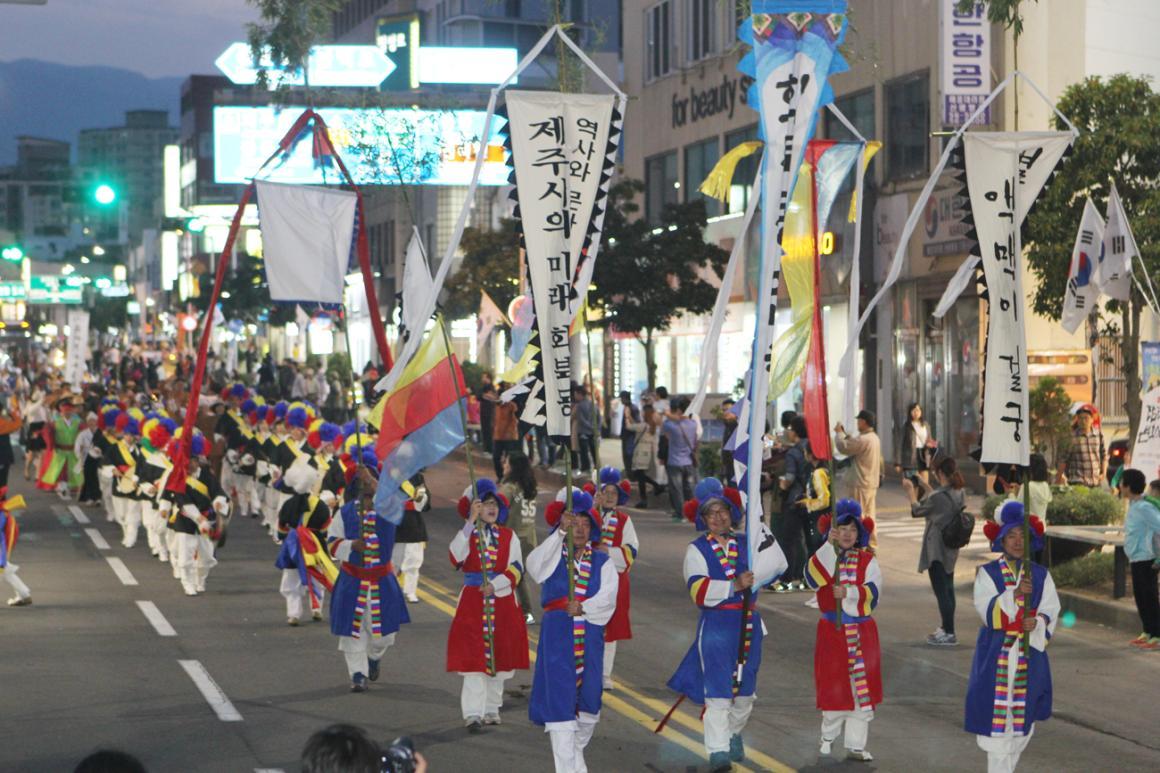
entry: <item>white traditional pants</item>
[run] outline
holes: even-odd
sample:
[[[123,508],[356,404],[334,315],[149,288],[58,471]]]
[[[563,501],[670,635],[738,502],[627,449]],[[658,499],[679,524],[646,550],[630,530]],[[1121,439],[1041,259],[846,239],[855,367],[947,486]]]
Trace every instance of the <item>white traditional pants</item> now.
[[[408,599],[416,597],[419,578],[419,571],[423,563],[426,543],[421,542],[417,543],[396,543],[393,549],[392,558],[392,563],[399,568],[402,579],[403,593]]]
[[[267,527],[270,533],[278,540],[277,531],[278,517],[282,507],[293,496],[290,494],[274,490],[274,506],[265,513],[266,517],[263,522]]]
[[[116,519],[115,509],[112,496],[114,475],[113,476],[114,467],[110,465],[103,465],[98,468],[98,481],[103,505],[106,511],[106,520],[113,523]]]
[[[307,615],[307,608],[311,613],[316,610],[320,612],[323,606],[325,590],[317,580],[310,578],[311,589],[303,585],[297,569],[283,569],[280,586],[280,592],[286,600],[286,613],[288,619],[303,620]]]
[[[216,564],[213,541],[204,534],[188,534],[177,531],[177,565],[181,582],[184,590],[189,596],[205,590],[205,585],[209,572]]]
[[[504,685],[506,680],[514,676],[514,671],[504,671],[492,676],[480,672],[462,673],[463,683],[461,694],[461,707],[464,720],[481,719],[487,716],[498,716],[502,706]]]
[[[234,512],[243,517],[247,517],[252,513],[259,511],[255,504],[255,477],[250,475],[235,473],[234,478],[236,508]]]
[[[822,711],[821,736],[823,740],[833,742],[841,732],[843,735],[845,748],[849,750],[865,751],[868,738],[869,723],[874,717],[873,709],[849,711]]]
[[[168,561],[168,549],[165,538],[166,527],[165,522],[155,503],[150,500],[140,500],[142,526],[145,528],[148,545],[152,555],[157,556],[163,561]]]
[[[266,486],[263,491],[261,512],[262,514],[262,525],[272,534],[277,523],[277,519],[282,497],[281,493],[271,486]]]
[[[26,599],[31,596],[30,588],[18,577],[17,572],[19,568],[16,564],[8,563],[6,567],[0,568],[0,577],[5,580],[19,598]]]
[[[172,567],[174,579],[181,579],[179,562],[178,539],[180,533],[173,529],[166,527],[165,538],[165,542],[169,555],[169,560]]]
[[[348,673],[352,678],[356,673],[366,676],[369,671],[369,660],[379,661],[394,643],[395,639],[395,633],[380,637],[376,637],[371,634],[370,612],[369,607],[363,611],[361,618],[361,635],[357,638],[350,636],[340,636],[338,648],[343,654],[348,669]]]
[[[706,750],[710,755],[716,752],[728,752],[730,748],[730,741],[733,735],[740,735],[746,726],[753,707],[755,695],[737,697],[732,699],[706,698],[703,721]]]
[[[123,533],[122,545],[127,548],[133,547],[137,540],[142,518],[141,513],[140,501],[126,497],[114,496],[114,506],[117,513],[117,519],[122,527]]]
[[[1033,733],[1033,729],[1026,735],[1018,735],[1011,733],[998,736],[977,736],[977,742],[979,747],[987,752],[988,762],[988,773],[1014,773],[1021,755],[1028,744]]]
[[[545,729],[550,735],[556,773],[587,773],[587,767],[584,758],[584,751],[592,737],[600,715],[579,712],[576,720],[571,721],[546,723]]]
[[[607,688],[611,686],[613,669],[617,648],[618,642],[606,642],[604,646],[603,675],[604,686]]]

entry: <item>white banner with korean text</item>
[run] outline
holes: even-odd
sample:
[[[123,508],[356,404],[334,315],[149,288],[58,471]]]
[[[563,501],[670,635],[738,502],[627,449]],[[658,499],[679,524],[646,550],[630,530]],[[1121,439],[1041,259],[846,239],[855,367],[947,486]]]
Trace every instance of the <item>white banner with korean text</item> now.
[[[1147,391],[1142,400],[1140,422],[1132,449],[1131,466],[1144,472],[1147,479],[1151,480],[1160,477],[1160,387]]]
[[[1020,133],[970,133],[963,136],[968,193],[988,299],[988,309],[982,431],[982,462],[1028,465],[1030,451],[1029,388],[1026,337],[1026,307],[1021,274],[1021,227],[1030,209],[1073,139],[1070,132],[1024,132]]]
[[[990,94],[991,50],[990,32],[991,26],[987,20],[984,4],[977,1],[971,10],[961,11],[956,8],[961,0],[941,0],[940,74],[942,99],[942,126],[947,127],[958,127],[964,124]],[[986,125],[992,123],[989,106],[979,120]]]
[[[599,198],[607,183],[605,175],[614,110],[614,95],[505,91],[518,210],[541,347],[541,363],[548,434],[554,436],[571,436],[571,384],[573,372],[569,342],[569,327],[582,301],[574,282],[593,239],[591,229]]]
[[[86,358],[89,352],[89,340],[90,314],[86,311],[70,309],[67,314],[68,338],[64,371],[64,381],[73,386],[78,386],[83,383],[86,370]]]

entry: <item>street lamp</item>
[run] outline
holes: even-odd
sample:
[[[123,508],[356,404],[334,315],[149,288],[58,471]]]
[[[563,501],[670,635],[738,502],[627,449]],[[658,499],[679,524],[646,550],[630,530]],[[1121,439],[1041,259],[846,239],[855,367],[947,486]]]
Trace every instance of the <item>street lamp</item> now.
[[[3,259],[12,262],[19,262],[23,259],[24,255],[22,248],[17,245],[11,245],[4,247],[0,255]]]

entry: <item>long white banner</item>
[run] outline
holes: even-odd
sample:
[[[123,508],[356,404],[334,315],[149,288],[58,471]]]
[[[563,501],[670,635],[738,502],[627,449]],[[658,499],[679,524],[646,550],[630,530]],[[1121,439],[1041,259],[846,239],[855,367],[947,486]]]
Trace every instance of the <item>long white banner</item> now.
[[[988,311],[982,434],[982,463],[1029,464],[1030,420],[1025,305],[1021,273],[1021,226],[1032,204],[1073,139],[1069,132],[1025,132],[1021,133],[971,133],[963,136],[968,192],[987,289]]]
[[[86,370],[86,360],[89,350],[89,337],[90,317],[89,312],[80,310],[69,310],[67,314],[67,320],[69,328],[64,375],[65,381],[74,386],[80,385],[83,381]]]
[[[505,92],[515,174],[519,217],[540,340],[547,429],[551,436],[570,436],[572,362],[569,344],[569,326],[579,308],[583,288],[574,287],[578,272],[587,258],[586,246],[599,240],[599,232],[592,234],[593,217],[608,178],[602,180],[609,153],[609,141],[614,115],[614,95],[511,91]]]

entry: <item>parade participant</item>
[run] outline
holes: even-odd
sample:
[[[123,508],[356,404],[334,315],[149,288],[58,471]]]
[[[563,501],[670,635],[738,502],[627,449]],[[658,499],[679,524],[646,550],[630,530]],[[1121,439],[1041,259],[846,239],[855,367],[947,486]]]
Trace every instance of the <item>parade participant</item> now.
[[[28,399],[23,406],[23,412],[27,444],[25,451],[24,472],[25,480],[32,480],[34,471],[39,471],[43,454],[47,446],[43,431],[49,419],[49,413],[46,403],[46,397],[42,389],[38,387],[33,389]]]
[[[410,497],[404,505],[403,518],[396,532],[396,540],[392,559],[402,580],[403,592],[408,603],[418,603],[419,599],[417,593],[420,571],[423,564],[426,544],[428,537],[423,512],[430,508],[430,498],[421,472],[410,479],[404,489],[411,488]]]
[[[374,498],[378,483],[379,462],[372,448],[356,449],[358,465],[348,489],[348,501],[343,505],[339,517],[333,518],[326,534],[330,555],[342,564],[332,595],[330,620],[332,633],[340,638],[338,650],[343,653],[351,681],[351,692],[360,693],[368,690],[368,682],[379,679],[381,658],[393,644],[399,627],[411,621],[390,559],[397,526],[374,510]]]
[[[12,511],[24,508],[25,504],[22,495],[7,500],[7,487],[2,487],[0,491],[0,515],[0,575],[9,585],[16,595],[7,600],[7,605],[14,607],[32,605],[31,591],[17,574],[19,567],[11,562],[11,556],[19,535],[19,528]]]
[[[240,413],[240,405],[250,397],[248,389],[242,383],[233,383],[222,390],[220,397],[224,409],[218,416],[213,429],[213,442],[224,443],[226,451],[220,469],[220,483],[230,499],[236,502],[236,469],[240,456],[239,450],[244,444],[243,426],[245,422]]]
[[[686,547],[683,571],[689,593],[700,612],[695,641],[667,685],[684,697],[705,707],[703,720],[705,743],[712,771],[730,771],[732,762],[744,760],[743,732],[753,707],[765,628],[752,598],[756,587],[767,585],[781,575],[788,566],[784,553],[772,535],[763,527],[757,559],[750,561],[747,537],[733,533],[741,521],[740,494],[736,489],[726,489],[716,478],[705,478],[694,489],[694,498],[685,505],[685,514],[703,534]]]
[[[119,438],[115,428],[115,422],[122,411],[113,403],[103,407],[98,417],[98,427],[100,431],[93,436],[93,448],[99,450],[101,455],[97,462],[98,483],[101,495],[101,500],[106,512],[106,520],[113,523],[116,519],[112,495],[115,472],[115,466],[113,462],[113,450]]]
[[[122,412],[116,419],[117,440],[110,450],[110,460],[114,467],[113,505],[117,523],[122,527],[122,545],[127,548],[135,545],[141,520],[137,489],[139,481],[137,471],[140,455],[137,445],[139,430],[138,421],[128,412]]]
[[[239,451],[240,455],[236,487],[241,501],[238,512],[249,518],[257,518],[261,512],[263,487],[258,478],[258,463],[262,450],[263,438],[259,435],[264,424],[260,421],[259,408],[265,408],[263,398],[257,396],[243,403],[243,421],[245,441]]]
[[[613,616],[605,627],[605,645],[603,671],[603,688],[610,691],[614,686],[612,676],[618,641],[632,639],[632,632],[629,614],[630,602],[629,572],[638,554],[639,542],[632,519],[620,508],[630,500],[631,484],[622,478],[619,470],[613,467],[604,467],[599,470],[597,481],[599,487],[594,496],[601,522],[600,538],[595,549],[608,554],[619,575],[616,609]]]
[[[606,552],[594,550],[592,542],[598,538],[600,525],[592,510],[593,500],[587,493],[575,488],[560,491],[544,513],[552,532],[524,561],[529,575],[541,586],[542,619],[532,690],[529,702],[529,717],[533,723],[544,726],[550,736],[556,773],[586,773],[584,751],[593,735],[601,711],[604,640],[604,628],[615,611],[618,575]]]
[[[81,483],[81,473],[74,450],[76,440],[81,428],[82,421],[75,411],[75,404],[71,396],[64,396],[55,403],[56,414],[43,431],[47,449],[42,465],[37,487],[46,491],[55,491],[63,499],[70,498],[70,490],[79,490]]]
[[[337,425],[317,418],[311,425],[307,438],[307,445],[314,451],[311,463],[319,472],[319,478],[317,482],[317,493],[331,509],[336,509],[346,484],[344,470],[339,457],[344,441],[342,429]]]
[[[101,433],[96,412],[89,412],[85,419],[85,426],[80,430],[74,445],[74,453],[82,469],[82,484],[78,497],[78,504],[82,506],[91,506],[100,503],[101,494],[98,470],[102,453],[101,448],[96,445],[96,439]]]
[[[979,632],[967,690],[965,730],[976,735],[979,747],[988,753],[988,773],[1011,773],[1034,732],[1034,722],[1049,719],[1052,709],[1051,675],[1046,649],[1056,627],[1061,605],[1052,576],[1046,568],[1025,559],[1026,553],[1043,547],[1043,524],[1035,515],[1030,518],[1031,545],[1025,545],[1023,503],[1006,501],[999,512],[999,521],[988,521],[983,528],[993,550],[1003,556],[978,568],[974,586],[974,604],[984,623]],[[1022,646],[1025,633],[1029,647]]]
[[[285,599],[288,626],[297,626],[305,614],[305,602],[308,597],[311,619],[321,621],[326,585],[333,586],[333,575],[326,581],[310,576],[308,570],[314,562],[308,559],[314,555],[316,547],[326,545],[326,531],[331,519],[331,509],[328,503],[315,494],[321,478],[321,472],[304,457],[300,457],[287,472],[282,483],[293,495],[282,505],[278,520],[278,535],[282,544],[275,566],[282,570],[280,592]]]
[[[292,495],[282,480],[287,472],[300,458],[309,462],[312,456],[312,451],[306,441],[312,417],[306,404],[300,402],[291,404],[286,412],[284,421],[287,428],[287,434],[276,450],[273,460],[274,467],[270,470],[275,480],[274,487],[277,493],[275,500],[276,507],[270,529],[274,542],[279,542],[277,531],[277,516],[285,503]]]
[[[285,402],[278,402],[267,412],[266,421],[269,430],[263,445],[263,452],[266,462],[266,487],[263,492],[262,503],[262,524],[273,537],[275,533],[278,513],[281,501],[281,494],[277,485],[281,475],[280,461],[284,452],[282,448],[289,428],[285,425],[285,418],[289,405]]]
[[[504,683],[516,670],[529,668],[527,628],[513,592],[523,572],[522,555],[519,539],[506,525],[509,504],[491,479],[480,479],[466,489],[458,504],[459,515],[467,522],[453,537],[449,549],[452,566],[463,574],[463,587],[458,597],[455,614],[448,636],[446,671],[462,675],[461,708],[466,728],[477,733],[483,725],[499,725]]]
[[[159,499],[164,491],[172,465],[165,453],[166,448],[176,428],[175,422],[169,418],[155,417],[146,420],[142,430],[137,472],[138,478],[138,503],[141,523],[145,529],[147,541],[151,554],[163,562],[169,562],[169,553],[165,538],[166,525],[158,506]]]
[[[209,450],[206,438],[196,430],[190,448],[191,464],[185,491],[181,493],[166,491],[165,496],[173,502],[168,521],[177,533],[175,557],[183,590],[187,596],[195,596],[205,591],[208,574],[216,564],[215,545],[221,522],[229,513],[229,500],[209,466],[207,455]],[[169,456],[173,458],[181,441],[180,430],[170,444]]]
[[[822,712],[820,754],[828,755],[839,733],[843,733],[847,759],[868,763],[873,758],[866,748],[870,721],[874,718],[875,707],[882,701],[881,654],[876,624],[871,615],[879,602],[882,583],[882,572],[876,559],[868,547],[874,524],[871,518],[862,519],[860,503],[851,499],[840,499],[835,506],[833,519],[825,514],[818,522],[818,532],[828,535],[827,541],[813,554],[806,567],[805,582],[814,590],[821,616],[816,629],[814,672],[817,706]]]

